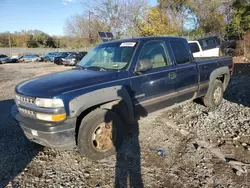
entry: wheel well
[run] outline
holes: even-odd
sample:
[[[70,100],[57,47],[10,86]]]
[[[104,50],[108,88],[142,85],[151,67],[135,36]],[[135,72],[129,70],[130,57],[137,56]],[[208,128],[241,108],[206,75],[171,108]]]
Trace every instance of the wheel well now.
[[[216,79],[220,80],[223,84],[224,83],[225,77],[224,73],[223,75],[220,76],[216,78]]]
[[[78,138],[78,134],[82,119],[88,114],[92,111],[99,107],[100,107],[100,105],[96,105],[96,106],[91,107],[83,111],[77,118],[75,132],[75,137],[76,145],[78,144],[77,142]]]
[[[78,134],[82,119],[88,114],[94,110],[98,108],[106,109],[114,111],[120,117],[122,121],[129,121],[127,115],[128,113],[125,112],[125,110],[128,110],[126,104],[123,100],[114,100],[116,101],[111,101],[104,103],[99,104],[91,107],[87,109],[82,112],[81,113],[77,118],[75,132],[75,140],[77,145],[78,135]]]
[[[224,92],[226,90],[229,79],[229,76],[225,74],[222,74],[222,75],[216,78],[216,79],[220,80],[223,84],[223,86]]]

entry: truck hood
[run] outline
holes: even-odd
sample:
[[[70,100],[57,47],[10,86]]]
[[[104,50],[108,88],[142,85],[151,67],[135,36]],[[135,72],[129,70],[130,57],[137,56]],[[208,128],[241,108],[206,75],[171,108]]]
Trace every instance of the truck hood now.
[[[35,79],[28,80],[19,84],[16,88],[16,92],[23,95],[27,96],[45,98],[50,98],[61,93],[66,92],[72,91],[72,90],[81,88],[91,86],[98,83],[107,81],[112,80],[117,76],[117,72],[109,71],[103,71],[81,70],[70,70],[68,71],[67,71],[56,73],[35,78]]]

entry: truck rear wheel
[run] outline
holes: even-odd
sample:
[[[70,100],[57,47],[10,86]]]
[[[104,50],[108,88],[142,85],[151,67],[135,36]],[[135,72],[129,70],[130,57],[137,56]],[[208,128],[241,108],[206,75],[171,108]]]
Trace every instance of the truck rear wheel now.
[[[78,149],[81,155],[88,158],[92,160],[100,160],[114,154],[119,147],[121,143],[122,139],[122,122],[119,117],[113,112],[109,110],[97,109],[88,114],[82,121],[79,129],[78,136]]]
[[[203,99],[203,101],[205,105],[205,106],[210,107],[212,108],[217,107],[221,104],[223,97],[223,85],[221,81],[216,79],[213,85],[209,86],[209,88],[206,95]]]

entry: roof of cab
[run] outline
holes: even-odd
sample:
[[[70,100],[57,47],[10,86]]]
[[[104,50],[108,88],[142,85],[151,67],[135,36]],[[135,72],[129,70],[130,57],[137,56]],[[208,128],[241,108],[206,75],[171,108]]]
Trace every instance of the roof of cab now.
[[[113,40],[105,42],[104,43],[120,42],[129,42],[133,41],[137,42],[142,41],[159,40],[172,39],[179,39],[186,40],[185,38],[179,37],[162,36],[161,36],[154,36],[150,37],[140,37],[132,38],[128,38],[117,40]]]

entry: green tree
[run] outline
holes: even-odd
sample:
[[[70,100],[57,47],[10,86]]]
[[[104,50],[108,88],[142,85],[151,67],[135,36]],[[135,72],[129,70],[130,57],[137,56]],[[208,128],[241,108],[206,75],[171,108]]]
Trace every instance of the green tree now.
[[[171,23],[178,27],[181,31],[183,33],[185,29],[185,25],[188,20],[190,14],[192,13],[190,9],[190,0],[158,0],[160,10],[166,14],[169,18],[171,21]]]
[[[189,8],[193,13],[195,16],[196,25],[194,29],[204,34],[212,33],[213,34],[221,34],[223,35],[226,31],[226,26],[230,19],[231,19],[232,9],[232,5],[234,1],[235,0],[208,0],[210,1],[204,0],[190,0]]]
[[[153,8],[149,8],[147,13],[144,19],[137,24],[138,30],[139,35],[144,36],[149,36],[168,35],[177,35],[180,30],[175,26],[172,24],[168,16],[158,7],[151,7]]]
[[[37,48],[38,46],[37,42],[35,41],[33,35],[29,35],[29,38],[27,42],[27,47],[30,48]]]
[[[236,0],[233,5],[233,17],[232,21],[228,24],[227,29],[227,34],[229,38],[232,37],[241,37],[248,31],[250,31],[250,8],[249,1],[245,0]]]
[[[48,47],[55,48],[56,46],[56,44],[54,43],[56,43],[51,36],[43,32],[38,30],[33,30],[35,31],[31,31],[29,32],[33,35],[32,40],[34,40],[34,41],[38,47]]]
[[[9,34],[7,33],[4,33],[0,34],[0,47],[9,47]]]

